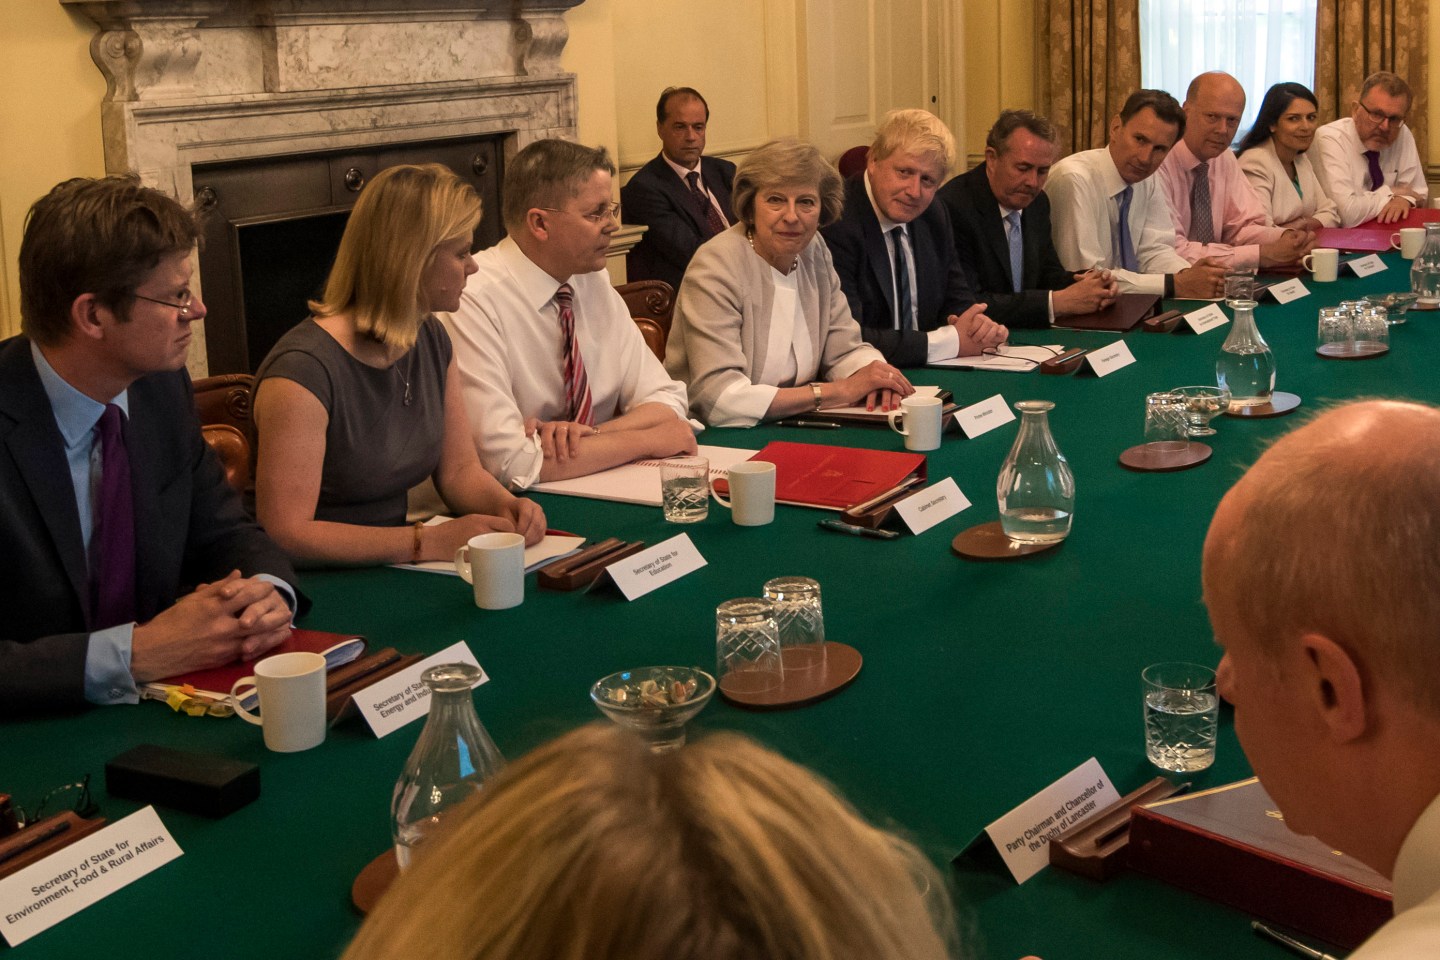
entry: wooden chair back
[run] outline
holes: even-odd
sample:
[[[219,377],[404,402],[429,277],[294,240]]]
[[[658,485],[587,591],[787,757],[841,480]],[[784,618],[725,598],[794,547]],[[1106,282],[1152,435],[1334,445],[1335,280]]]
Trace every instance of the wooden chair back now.
[[[255,438],[252,410],[253,376],[246,374],[228,374],[199,379],[194,382],[195,403],[202,427],[202,434],[220,459],[228,480],[235,489],[243,494],[249,489],[253,481],[255,450]]]
[[[663,362],[674,309],[674,291],[667,282],[656,280],[641,280],[621,285],[616,287],[647,344],[656,357]]]

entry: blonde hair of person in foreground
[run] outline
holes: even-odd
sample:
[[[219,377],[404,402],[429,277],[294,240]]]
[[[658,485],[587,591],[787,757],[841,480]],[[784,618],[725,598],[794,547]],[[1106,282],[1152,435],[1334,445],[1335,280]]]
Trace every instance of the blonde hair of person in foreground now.
[[[633,735],[613,725],[597,724],[572,731],[511,764],[479,796],[454,813],[452,824],[391,888],[345,953],[344,960],[414,956],[500,960],[741,960],[902,960],[952,957],[955,934],[948,899],[939,874],[912,845],[868,824],[818,776],[738,734],[715,733],[670,754],[654,755]]]

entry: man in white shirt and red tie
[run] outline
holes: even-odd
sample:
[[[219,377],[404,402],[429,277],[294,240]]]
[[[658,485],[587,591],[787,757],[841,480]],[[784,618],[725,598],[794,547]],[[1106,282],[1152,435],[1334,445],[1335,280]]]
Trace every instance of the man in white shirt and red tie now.
[[[1382,223],[1393,223],[1406,217],[1410,210],[1425,203],[1428,187],[1413,135],[1404,122],[1412,101],[1411,89],[1404,79],[1393,73],[1382,71],[1371,74],[1363,84],[1351,116],[1321,126],[1316,138],[1320,161],[1316,169],[1325,190],[1338,207],[1344,228],[1375,219]]]
[[[1186,118],[1183,136],[1167,154],[1156,175],[1167,197],[1176,232],[1176,252],[1192,263],[1209,256],[1233,269],[1257,269],[1296,263],[1316,243],[1313,231],[1267,226],[1265,212],[1231,149],[1245,106],[1245,92],[1231,75],[1217,71],[1199,74],[1188,87],[1183,108]]]
[[[615,168],[606,151],[552,138],[529,144],[506,165],[503,212],[508,235],[497,245],[476,255],[479,271],[470,277],[458,310],[442,317],[452,337],[464,397],[482,462],[493,475],[516,490],[537,482],[580,476],[645,457],[664,457],[694,453],[697,443],[686,415],[687,397],[684,385],[671,379],[643,339],[605,269],[606,253],[617,226],[612,195]]]
[[[686,267],[700,245],[735,222],[731,193],[736,166],[726,159],[705,156],[709,115],[708,105],[698,91],[688,87],[670,87],[661,93],[657,106],[657,129],[663,151],[633,175],[620,192],[625,222],[649,227],[645,235],[627,257],[627,275],[630,280],[659,279],[678,289]]]

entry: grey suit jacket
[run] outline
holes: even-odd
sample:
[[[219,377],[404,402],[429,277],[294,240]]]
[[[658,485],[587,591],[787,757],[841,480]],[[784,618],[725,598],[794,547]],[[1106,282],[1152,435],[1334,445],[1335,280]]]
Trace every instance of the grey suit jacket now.
[[[712,238],[697,253],[680,288],[666,350],[666,367],[671,375],[687,384],[692,415],[708,423],[716,400],[735,383],[754,383],[765,368],[774,292],[770,266],[750,248],[743,222]],[[863,341],[859,325],[853,318],[826,245],[818,233],[799,257],[797,276],[798,296],[819,364],[820,376],[827,381],[840,380],[882,355]]]
[[[84,704],[84,670],[89,638],[89,578],[75,498],[62,438],[24,336],[0,343],[0,520],[0,609],[6,613],[0,632],[0,714],[26,713]],[[236,567],[247,576],[266,572],[295,586],[296,578],[288,558],[248,517],[200,432],[188,374],[182,371],[145,376],[130,386],[126,438],[131,457],[137,558],[137,621],[148,621],[199,583],[219,579]]]

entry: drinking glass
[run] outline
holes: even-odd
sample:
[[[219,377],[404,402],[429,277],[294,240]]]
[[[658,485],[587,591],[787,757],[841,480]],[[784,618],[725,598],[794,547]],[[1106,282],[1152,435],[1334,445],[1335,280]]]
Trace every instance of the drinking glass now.
[[[766,581],[762,595],[773,603],[785,672],[824,670],[826,656],[824,620],[820,584],[811,578],[798,576],[783,576]]]
[[[708,460],[703,457],[683,457],[662,461],[660,467],[663,515],[665,520],[674,523],[693,523],[706,520],[710,497]]]
[[[1168,451],[1178,450],[1188,444],[1189,426],[1185,414],[1185,397],[1176,391],[1162,391],[1148,394],[1145,401],[1144,437],[1147,443]]]
[[[1174,772],[1191,772],[1206,769],[1214,763],[1219,710],[1215,671],[1199,664],[1180,662],[1166,662],[1149,666],[1142,671],[1145,740],[1147,759],[1159,769]]]
[[[1255,287],[1256,281],[1254,272],[1233,268],[1224,275],[1224,297],[1227,304],[1232,304],[1237,301],[1253,301],[1255,297]]]
[[[722,693],[743,696],[759,694],[779,688],[783,681],[783,670],[778,627],[773,603],[767,599],[749,597],[727,600],[716,608],[717,680]]]
[[[1330,348],[1331,350],[1343,348],[1353,339],[1353,328],[1349,311],[1337,306],[1320,308],[1317,335],[1317,347],[1324,348],[1332,344],[1340,346]]]

